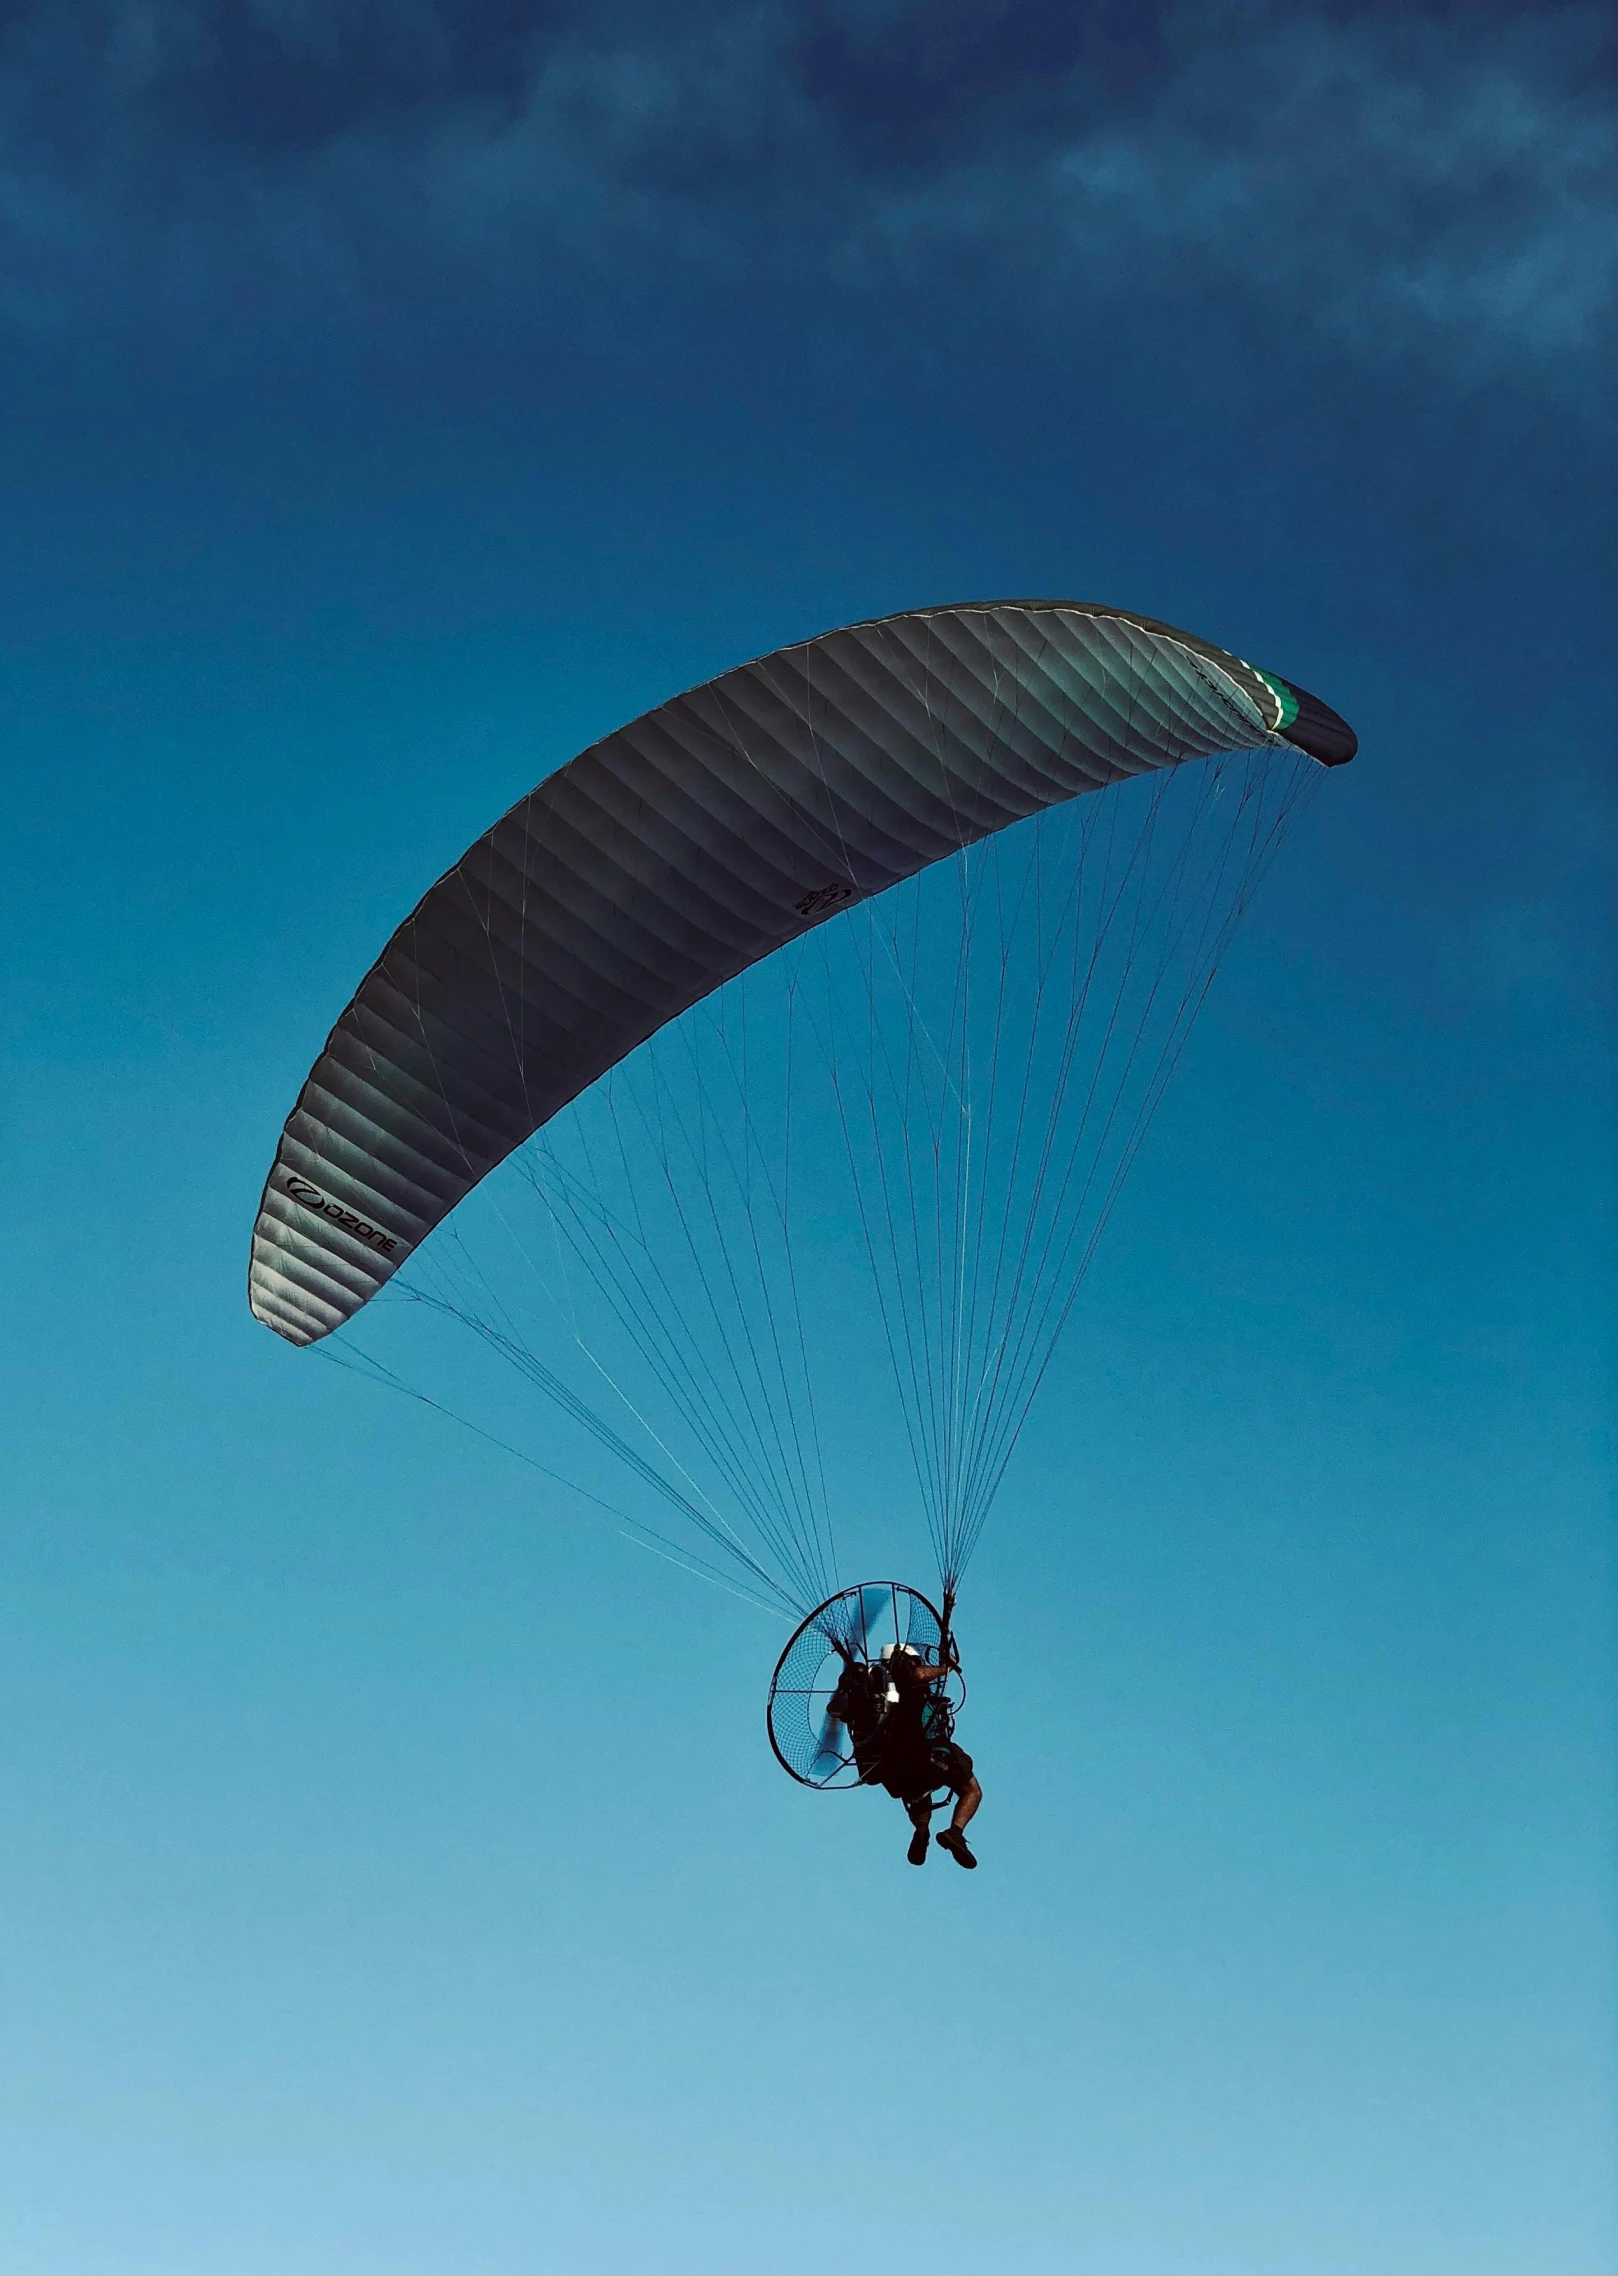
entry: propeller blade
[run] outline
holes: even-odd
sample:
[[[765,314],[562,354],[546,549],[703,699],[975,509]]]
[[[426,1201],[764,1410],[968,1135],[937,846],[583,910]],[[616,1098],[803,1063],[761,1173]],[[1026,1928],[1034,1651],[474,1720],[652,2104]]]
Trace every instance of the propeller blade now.
[[[888,1585],[868,1584],[859,1589],[857,1603],[855,1647],[861,1659],[869,1661],[877,1657],[883,1645],[898,1640],[894,1632],[892,1593]]]
[[[849,1746],[845,1726],[828,1713],[822,1717],[820,1731],[810,1765],[810,1776],[816,1779],[830,1777],[849,1760]]]

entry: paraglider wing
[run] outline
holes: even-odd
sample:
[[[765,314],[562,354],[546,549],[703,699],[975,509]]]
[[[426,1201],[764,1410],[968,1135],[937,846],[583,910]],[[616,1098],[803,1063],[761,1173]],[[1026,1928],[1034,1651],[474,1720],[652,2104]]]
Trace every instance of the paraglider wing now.
[[[784,649],[674,699],[588,749],[520,801],[433,886],[397,931],[333,1030],[284,1128],[254,1230],[249,1295],[255,1315],[295,1345],[315,1342],[353,1316],[472,1187],[608,1068],[730,978],[848,906],[1035,811],[1149,770],[1220,752],[1287,742],[1330,765],[1354,755],[1353,732],[1319,701],[1170,626],[1095,605],[1029,602],[946,607],[888,617]]]

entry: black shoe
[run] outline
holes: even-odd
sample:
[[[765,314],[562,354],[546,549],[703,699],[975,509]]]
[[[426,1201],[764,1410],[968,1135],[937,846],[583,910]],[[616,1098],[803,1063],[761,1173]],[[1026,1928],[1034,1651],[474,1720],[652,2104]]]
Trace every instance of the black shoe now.
[[[914,1831],[907,1852],[908,1861],[915,1866],[922,1866],[925,1862],[929,1846],[930,1836],[928,1828],[918,1826]]]
[[[938,1836],[939,1846],[947,1851],[961,1867],[975,1870],[978,1862],[968,1845],[964,1833],[956,1828],[948,1828]]]

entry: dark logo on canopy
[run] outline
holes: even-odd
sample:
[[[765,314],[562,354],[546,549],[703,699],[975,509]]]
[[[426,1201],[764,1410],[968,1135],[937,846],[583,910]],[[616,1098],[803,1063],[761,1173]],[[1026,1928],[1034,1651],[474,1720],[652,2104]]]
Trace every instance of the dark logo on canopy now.
[[[845,905],[856,898],[855,888],[845,884],[832,884],[810,891],[795,904],[797,912],[806,917],[818,916]]]
[[[365,1245],[385,1255],[394,1255],[399,1247],[398,1239],[376,1227],[355,1212],[327,1196],[307,1180],[294,1173],[288,1173],[284,1187],[292,1199],[304,1208],[322,1216]]]

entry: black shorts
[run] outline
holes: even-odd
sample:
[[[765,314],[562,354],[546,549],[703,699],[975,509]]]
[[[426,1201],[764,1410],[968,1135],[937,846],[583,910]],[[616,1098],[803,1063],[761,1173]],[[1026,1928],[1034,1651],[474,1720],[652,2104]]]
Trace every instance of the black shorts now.
[[[974,1776],[972,1757],[952,1740],[938,1743],[885,1767],[880,1774],[880,1782],[893,1797],[905,1802],[916,1801],[941,1788],[959,1796]]]
[[[947,1741],[933,1750],[935,1766],[941,1774],[934,1783],[947,1787],[952,1794],[960,1795],[974,1777],[973,1758],[954,1741]]]

